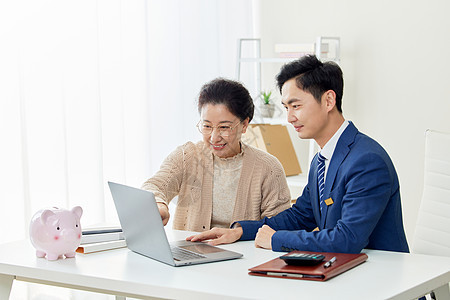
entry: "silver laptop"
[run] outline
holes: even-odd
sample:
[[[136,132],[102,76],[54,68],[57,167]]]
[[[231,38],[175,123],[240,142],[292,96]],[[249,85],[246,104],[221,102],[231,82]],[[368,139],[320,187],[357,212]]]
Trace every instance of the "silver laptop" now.
[[[173,266],[180,266],[212,262],[233,259],[242,257],[242,254],[212,246],[202,242],[192,242],[184,240],[173,242],[169,244],[154,196],[152,192],[147,191],[112,182],[108,182],[116,208],[121,226],[129,249],[140,254]]]

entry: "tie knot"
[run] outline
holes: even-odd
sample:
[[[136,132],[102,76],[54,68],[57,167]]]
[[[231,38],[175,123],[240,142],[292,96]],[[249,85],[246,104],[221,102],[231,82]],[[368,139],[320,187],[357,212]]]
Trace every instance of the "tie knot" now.
[[[320,163],[323,163],[326,159],[323,155],[322,156],[320,152],[318,152],[318,159]]]

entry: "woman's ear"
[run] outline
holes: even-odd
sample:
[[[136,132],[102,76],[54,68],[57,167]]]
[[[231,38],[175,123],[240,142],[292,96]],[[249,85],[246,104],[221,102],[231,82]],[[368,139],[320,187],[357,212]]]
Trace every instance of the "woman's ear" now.
[[[243,121],[242,122],[243,126],[242,131],[242,133],[245,133],[247,128],[248,128],[249,124],[249,119],[248,117]]]

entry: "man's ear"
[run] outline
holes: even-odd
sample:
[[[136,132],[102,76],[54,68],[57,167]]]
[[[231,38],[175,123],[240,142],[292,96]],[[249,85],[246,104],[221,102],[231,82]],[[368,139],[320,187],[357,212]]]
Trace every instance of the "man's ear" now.
[[[327,107],[327,111],[329,112],[330,111],[335,107],[336,107],[336,93],[332,90],[327,90],[323,95],[324,100]]]

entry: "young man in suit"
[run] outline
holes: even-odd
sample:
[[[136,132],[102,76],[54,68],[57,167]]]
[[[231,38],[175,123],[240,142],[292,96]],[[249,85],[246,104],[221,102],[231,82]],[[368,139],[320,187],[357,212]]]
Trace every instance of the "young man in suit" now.
[[[403,226],[399,182],[394,166],[385,150],[375,141],[357,130],[353,123],[344,119],[342,112],[343,78],[341,68],[333,62],[321,62],[313,54],[285,65],[277,76],[277,83],[282,96],[282,103],[287,111],[287,118],[302,139],[314,139],[321,149],[312,160],[307,185],[293,206],[273,217],[255,221],[238,221],[232,225],[232,229],[220,229],[216,228],[188,238],[193,241],[209,240],[212,245],[255,239],[255,246],[279,251],[290,251],[295,250],[329,252],[358,253],[364,248],[404,252],[409,252],[408,246]]]

